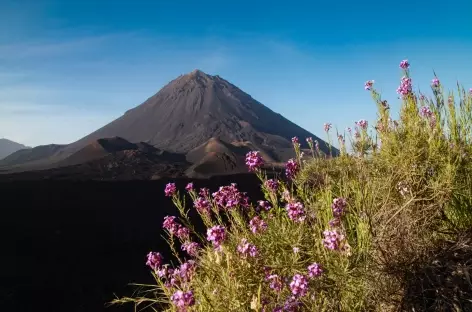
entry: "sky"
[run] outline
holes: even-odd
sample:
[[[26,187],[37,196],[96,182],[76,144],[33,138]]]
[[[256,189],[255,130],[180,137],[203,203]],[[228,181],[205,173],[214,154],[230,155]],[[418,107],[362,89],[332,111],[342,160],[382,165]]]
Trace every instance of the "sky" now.
[[[428,91],[434,70],[445,87],[454,88],[457,80],[468,89],[472,87],[472,1],[466,0],[401,2],[388,0],[372,2],[346,1],[234,1],[86,0],[0,0],[0,136],[30,146],[71,143],[101,127],[120,116],[127,110],[140,104],[171,80],[197,68],[209,74],[217,74],[236,85],[260,102],[318,136],[325,138],[323,123],[330,122],[342,131],[359,119],[366,119],[372,123],[376,118],[375,105],[363,87],[366,80],[374,79],[376,87],[390,103],[393,111],[397,111],[400,103],[396,91],[401,75],[398,65],[402,59],[409,59],[414,89]]]

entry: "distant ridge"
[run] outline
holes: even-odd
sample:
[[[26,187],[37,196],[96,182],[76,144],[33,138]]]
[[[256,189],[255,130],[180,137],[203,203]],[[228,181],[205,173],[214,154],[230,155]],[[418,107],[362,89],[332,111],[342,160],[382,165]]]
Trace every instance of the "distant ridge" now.
[[[26,149],[30,149],[30,147],[24,145],[4,138],[0,138],[0,160],[19,150]]]

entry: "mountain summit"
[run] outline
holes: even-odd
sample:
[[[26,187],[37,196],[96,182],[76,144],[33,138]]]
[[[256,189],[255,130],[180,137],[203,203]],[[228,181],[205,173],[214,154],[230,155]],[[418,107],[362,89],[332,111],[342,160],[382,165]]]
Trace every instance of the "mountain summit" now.
[[[170,82],[157,93],[138,106],[127,111],[124,115],[74,143],[64,146],[52,145],[47,148],[37,147],[25,153],[12,154],[0,164],[21,171],[51,168],[94,161],[109,154],[116,156],[134,144],[145,144],[159,150],[168,152],[174,155],[183,155],[191,165],[185,174],[192,177],[206,176],[216,173],[223,173],[247,171],[244,162],[244,155],[250,150],[259,150],[267,163],[277,163],[285,161],[294,156],[291,138],[298,136],[303,146],[305,137],[311,137],[319,141],[321,151],[328,152],[328,144],[257,101],[237,87],[219,76],[209,75],[197,69],[187,74],[182,75]],[[143,152],[158,162],[159,157]],[[107,149],[100,144],[104,138],[107,143]]]
[[[327,152],[326,144],[318,138],[260,103],[234,85],[218,76],[209,75],[197,69],[172,81],[161,89],[158,93],[148,99],[140,105],[128,111],[124,115],[71,145],[70,148],[81,147],[92,141],[102,138],[113,137],[121,137],[131,142],[145,142],[158,148],[180,153],[186,153],[203,144],[212,138],[217,138],[222,141],[228,143],[250,142],[260,148],[274,151],[280,148],[291,148],[291,138],[297,136],[303,139],[310,136],[319,141],[322,149]]]

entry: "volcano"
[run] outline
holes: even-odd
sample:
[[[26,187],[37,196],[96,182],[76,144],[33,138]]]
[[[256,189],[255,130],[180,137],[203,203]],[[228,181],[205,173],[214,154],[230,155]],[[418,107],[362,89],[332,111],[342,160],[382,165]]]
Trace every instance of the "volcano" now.
[[[291,138],[296,136],[300,138],[303,146],[305,137],[311,137],[319,142],[320,149],[326,153],[330,152],[327,143],[257,101],[237,87],[219,76],[208,75],[198,69],[173,80],[139,106],[129,110],[122,116],[94,132],[75,142],[51,151],[46,158],[34,157],[35,149],[31,150],[29,157],[21,157],[15,158],[14,154],[8,157],[19,161],[8,163],[19,168],[32,168],[31,163],[22,160],[33,159],[44,168],[54,168],[72,162],[66,160],[72,158],[74,164],[80,163],[80,159],[91,161],[112,148],[96,150],[93,144],[99,140],[107,138],[117,138],[130,144],[143,143],[171,153],[187,155],[187,160],[199,171],[209,172],[214,164],[219,170],[240,171],[244,163],[240,160],[248,150],[260,150],[267,162],[282,162],[294,156]],[[88,151],[94,155],[83,155]],[[73,154],[80,153],[80,157]],[[111,142],[119,142],[115,139]]]

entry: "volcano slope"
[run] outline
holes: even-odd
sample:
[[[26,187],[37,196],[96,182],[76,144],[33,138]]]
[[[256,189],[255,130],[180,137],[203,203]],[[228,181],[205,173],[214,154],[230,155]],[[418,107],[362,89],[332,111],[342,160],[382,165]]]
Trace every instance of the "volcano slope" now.
[[[267,162],[283,162],[294,156],[291,140],[294,136],[301,138],[302,148],[306,148],[304,138],[311,137],[319,142],[320,149],[326,153],[330,153],[327,143],[260,103],[234,85],[220,77],[206,74],[198,69],[188,74],[180,76],[169,83],[153,96],[140,105],[127,111],[124,115],[74,143],[59,147],[46,154],[47,158],[34,155],[39,148],[33,149],[27,157],[18,157],[14,154],[10,156],[8,164],[0,162],[0,169],[7,170],[13,168],[17,171],[23,171],[35,169],[49,169],[71,165],[64,160],[81,151],[81,156],[75,158],[89,161],[97,159],[99,152],[92,145],[99,140],[119,137],[132,144],[142,142],[161,150],[185,155],[193,165],[186,171],[189,176],[197,176],[241,172],[245,151],[260,150]]]

